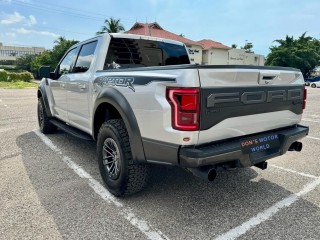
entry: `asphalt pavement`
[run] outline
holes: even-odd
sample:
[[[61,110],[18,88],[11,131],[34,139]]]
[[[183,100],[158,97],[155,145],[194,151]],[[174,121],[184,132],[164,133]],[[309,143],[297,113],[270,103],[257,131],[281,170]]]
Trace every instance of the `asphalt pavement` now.
[[[96,156],[96,142],[82,141],[61,131],[45,136],[38,131],[36,108],[37,103],[36,89],[12,90],[0,88],[0,239],[185,239],[320,239],[320,98],[320,89],[308,89],[307,108],[304,113],[302,124],[310,126],[309,136],[303,140],[303,152],[289,152],[283,156],[270,160],[268,169],[262,170],[255,168],[238,169],[231,171],[219,171],[215,181],[209,182],[199,179],[182,169],[174,167],[151,166],[149,182],[143,191],[135,195],[123,199],[115,198],[104,188],[99,174]]]

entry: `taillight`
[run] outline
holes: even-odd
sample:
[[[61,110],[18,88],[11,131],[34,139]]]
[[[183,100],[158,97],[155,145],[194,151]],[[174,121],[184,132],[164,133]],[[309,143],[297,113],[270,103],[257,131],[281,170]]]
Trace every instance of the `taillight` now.
[[[308,89],[304,88],[303,102],[302,109],[304,110],[306,107],[307,91],[307,90]]]
[[[177,130],[188,131],[194,131],[199,130],[200,106],[200,94],[198,88],[178,88],[168,87],[166,93],[166,97],[171,106],[172,112],[172,127]]]

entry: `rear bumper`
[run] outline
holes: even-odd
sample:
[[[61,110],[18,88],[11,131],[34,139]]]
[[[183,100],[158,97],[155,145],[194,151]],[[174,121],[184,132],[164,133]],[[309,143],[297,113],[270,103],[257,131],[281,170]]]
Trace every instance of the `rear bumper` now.
[[[308,135],[309,128],[301,125],[295,125],[297,126],[279,130],[269,131],[279,135],[280,146],[277,148],[264,151],[247,154],[242,152],[240,145],[241,138],[233,139],[221,142],[203,146],[182,147],[178,153],[180,166],[188,168],[192,168],[204,166],[216,165],[231,162],[237,166],[235,167],[246,167],[251,166],[277,156],[279,156],[287,152],[292,143]],[[258,133],[257,136],[267,133]]]

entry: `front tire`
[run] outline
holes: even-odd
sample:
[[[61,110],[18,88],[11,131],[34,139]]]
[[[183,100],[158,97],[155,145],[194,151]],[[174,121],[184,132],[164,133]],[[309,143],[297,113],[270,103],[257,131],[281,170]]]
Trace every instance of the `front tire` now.
[[[313,88],[316,88],[316,84],[312,83],[314,84],[311,84],[312,89]]]
[[[97,147],[99,168],[103,181],[110,192],[117,197],[127,196],[133,194],[142,190],[146,183],[148,170],[147,165],[141,164],[137,164],[133,162],[129,138],[125,125],[122,119],[114,119],[103,123],[99,131]]]
[[[41,132],[45,134],[52,133],[56,131],[57,127],[50,122],[50,118],[47,114],[45,108],[44,102],[41,96],[38,100],[37,112],[38,114],[38,121],[39,127]]]

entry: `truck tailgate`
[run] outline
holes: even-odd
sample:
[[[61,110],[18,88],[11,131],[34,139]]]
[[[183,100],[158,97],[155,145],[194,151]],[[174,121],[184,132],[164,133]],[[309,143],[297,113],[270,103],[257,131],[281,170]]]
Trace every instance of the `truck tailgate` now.
[[[278,68],[242,66],[229,66],[225,67],[213,66],[209,67],[204,68],[198,67],[201,87],[201,105],[200,126],[199,139],[198,144],[251,134],[294,125],[301,121],[302,108],[304,93],[304,79],[299,69]]]

